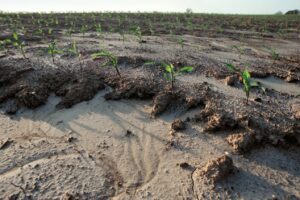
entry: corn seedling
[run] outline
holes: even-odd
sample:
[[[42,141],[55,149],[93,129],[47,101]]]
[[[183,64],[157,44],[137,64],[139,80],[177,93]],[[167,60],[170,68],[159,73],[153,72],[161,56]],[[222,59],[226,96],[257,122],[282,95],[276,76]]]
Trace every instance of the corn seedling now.
[[[54,41],[52,42],[48,45],[48,49],[46,50],[48,50],[48,54],[50,54],[52,58],[53,64],[54,62],[54,58],[56,54],[60,54],[64,52],[62,51],[57,49],[56,42]]]
[[[273,60],[276,61],[274,60],[279,60],[280,57],[279,54],[275,49],[271,48],[267,48],[269,51]]]
[[[167,80],[171,82],[171,89],[173,89],[174,84],[176,77],[183,74],[184,73],[188,73],[192,71],[193,69],[193,67],[189,66],[185,66],[177,70],[176,71],[173,65],[174,64],[170,64],[162,63],[163,68],[164,66],[165,71],[164,76]]]
[[[68,52],[72,54],[73,55],[74,55],[78,58],[81,70],[81,72],[83,67],[82,66],[82,55],[80,51],[78,50],[77,45],[75,41],[74,40],[71,46],[68,50]]]
[[[121,77],[120,70],[119,72],[118,65],[118,60],[116,56],[110,52],[104,50],[100,51],[91,55],[94,60],[97,59],[102,58],[106,58],[109,60],[102,65],[103,66],[112,66],[116,71],[119,77]]]
[[[179,46],[180,44],[181,50],[183,50],[184,46],[184,41],[183,37],[179,37],[178,42]]]
[[[142,39],[142,33],[140,27],[138,27],[140,26],[136,27],[134,31],[134,35],[138,37],[139,42],[141,43]]]
[[[238,76],[242,78],[243,88],[244,91],[246,95],[247,100],[246,104],[248,104],[248,102],[250,94],[252,88],[257,87],[263,90],[263,92],[265,92],[265,88],[260,85],[261,84],[257,82],[252,79],[251,80],[251,76],[248,70],[246,69],[245,69],[242,71],[234,66],[235,65],[230,64],[226,64],[227,67],[230,72],[237,73]]]
[[[20,39],[17,33],[15,32],[14,31],[13,36],[14,42],[13,40],[13,45],[19,49],[20,49],[22,56],[26,59],[24,48],[25,46],[25,42],[20,40]]]
[[[241,56],[244,55],[245,51],[246,50],[241,47],[242,46],[235,45],[232,47],[237,50],[239,54],[239,59],[241,59]]]
[[[80,29],[81,35],[82,33],[82,38],[86,37],[85,36],[85,34],[87,30],[87,25],[82,25]]]
[[[96,29],[97,35],[100,36],[102,35],[102,29],[101,24],[97,24],[95,27]]]
[[[7,39],[0,41],[0,50],[5,50],[8,55],[9,50],[8,46],[12,43],[10,39]]]
[[[67,31],[67,36],[68,34],[70,41],[72,38],[73,28],[69,28]]]

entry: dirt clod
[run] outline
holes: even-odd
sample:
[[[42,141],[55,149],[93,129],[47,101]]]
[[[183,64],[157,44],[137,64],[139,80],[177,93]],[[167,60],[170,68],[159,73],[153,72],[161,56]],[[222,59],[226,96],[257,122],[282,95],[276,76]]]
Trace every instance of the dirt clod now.
[[[49,95],[48,89],[42,86],[29,86],[27,87],[26,87],[17,93],[16,96],[18,103],[25,106],[29,108],[36,108],[41,105],[45,103]]]
[[[176,119],[172,122],[171,127],[171,129],[175,131],[183,130],[187,127],[185,127],[185,123],[180,119]]]
[[[231,158],[229,156],[225,155],[213,160],[208,161],[206,165],[200,168],[196,169],[195,174],[196,174],[204,179],[210,183],[215,183],[220,180],[225,178],[233,172],[234,168],[233,162]]]
[[[297,103],[292,104],[291,109],[294,114],[294,118],[299,120],[300,118],[300,102],[295,102]]]
[[[126,137],[130,137],[134,135],[133,134],[132,131],[128,130],[127,130],[125,135]]]
[[[83,101],[87,101],[92,99],[98,91],[104,89],[105,87],[104,83],[99,78],[95,77],[86,77],[88,78],[78,80],[78,83],[68,86],[70,87],[64,88],[66,89],[66,93],[62,100],[57,106],[57,108],[69,108],[78,103]]]
[[[223,130],[233,129],[237,126],[237,122],[229,115],[225,113],[221,113],[223,114],[215,114],[209,117],[209,119],[207,123],[204,127],[204,131],[210,132],[214,131]]]
[[[224,81],[226,85],[233,86],[238,79],[236,75],[230,75],[232,76],[227,76]]]
[[[183,169],[191,169],[192,167],[189,163],[185,162],[181,163],[178,165]]]
[[[167,92],[163,91],[163,92],[158,93],[155,97],[153,101],[153,106],[151,112],[152,115],[155,116],[159,115],[160,114],[167,109],[167,108],[171,101],[173,97],[172,93],[171,92]]]
[[[255,136],[253,133],[249,133],[245,132],[247,133],[241,133],[233,134],[227,137],[227,141],[233,148],[235,152],[239,152],[239,153],[243,152],[247,152],[253,145],[255,142],[256,141]]]
[[[13,143],[13,140],[9,138],[7,138],[1,141],[0,142],[0,150],[7,148],[9,145]]]

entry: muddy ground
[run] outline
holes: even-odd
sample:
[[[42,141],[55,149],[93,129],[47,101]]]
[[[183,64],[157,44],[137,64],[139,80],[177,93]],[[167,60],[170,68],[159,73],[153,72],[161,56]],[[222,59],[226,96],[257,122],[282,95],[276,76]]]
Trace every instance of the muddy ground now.
[[[93,32],[88,32],[84,38],[79,34],[74,34],[71,38],[61,35],[56,38],[59,49],[67,50],[71,42],[75,39],[82,54],[81,63],[77,58],[66,53],[55,56],[55,63],[47,53],[47,42],[39,40],[29,42],[25,49],[28,59],[24,59],[17,49],[11,49],[7,55],[3,51],[0,60],[0,102],[1,106],[0,123],[0,198],[5,199],[300,199],[300,158],[299,154],[300,134],[300,36],[295,33],[289,38],[280,38],[258,37],[254,32],[253,37],[233,38],[225,34],[219,37],[183,35],[184,46],[179,45],[174,35],[143,36],[144,43],[139,43],[137,37],[126,34],[124,42],[119,34],[105,33],[101,39]],[[266,88],[265,92],[259,89],[252,89],[248,105],[240,79],[226,69],[226,63],[232,63],[241,69],[247,67],[253,77]],[[177,77],[173,90],[163,75],[163,68],[157,64],[146,64],[150,61],[161,61],[173,64],[177,68],[187,65],[194,67],[194,72]],[[108,50],[117,56],[121,78],[112,67],[101,67],[105,59],[93,60],[90,55],[102,49]],[[280,55],[279,59],[273,60],[267,47],[275,48]],[[243,53],[239,52],[234,46],[238,46],[243,49]]]

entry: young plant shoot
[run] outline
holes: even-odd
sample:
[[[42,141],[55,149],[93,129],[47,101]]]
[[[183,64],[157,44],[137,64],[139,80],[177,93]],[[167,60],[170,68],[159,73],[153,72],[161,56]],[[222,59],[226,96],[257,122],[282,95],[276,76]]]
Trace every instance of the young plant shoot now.
[[[116,71],[119,77],[121,77],[120,70],[119,72],[118,65],[118,60],[116,56],[110,52],[103,50],[100,51],[91,55],[94,60],[97,59],[102,58],[106,58],[109,60],[102,65],[103,66],[112,66]]]
[[[15,32],[14,31],[13,36],[14,42],[13,40],[13,45],[19,49],[20,49],[22,56],[26,59],[28,58],[25,56],[25,52],[24,48],[25,46],[25,42],[20,40],[20,39],[17,33]]]
[[[78,58],[81,70],[81,72],[83,67],[82,64],[82,59],[81,61],[82,56],[81,52],[78,50],[77,45],[75,41],[74,40],[71,46],[68,50],[68,52],[74,55]]]
[[[12,43],[10,39],[7,39],[0,41],[0,50],[5,50],[7,55],[9,53],[9,49],[8,46]]]
[[[251,80],[251,76],[248,70],[246,69],[245,69],[242,71],[234,66],[235,65],[230,64],[226,64],[227,67],[229,71],[235,73],[240,77],[242,78],[243,87],[244,93],[245,91],[246,97],[247,99],[246,104],[248,104],[248,102],[250,94],[252,88],[257,87],[258,87],[264,91],[262,92],[265,92],[265,88],[260,85],[261,84],[257,82],[252,79]]]
[[[57,49],[56,42],[54,41],[52,42],[48,45],[48,49],[46,50],[48,50],[48,54],[51,55],[53,63],[55,62],[54,59],[54,58],[56,54],[60,54],[64,52],[62,51]]]
[[[173,65],[174,64],[170,64],[162,63],[163,68],[164,66],[165,71],[164,76],[167,80],[171,82],[171,89],[173,89],[174,84],[176,77],[183,74],[184,73],[188,73],[192,71],[193,69],[194,68],[190,66],[186,66],[181,68],[177,70],[176,71]]]
[[[135,28],[137,29],[134,30],[134,35],[138,37],[138,40],[140,44],[142,41],[142,34],[141,29],[139,26]]]

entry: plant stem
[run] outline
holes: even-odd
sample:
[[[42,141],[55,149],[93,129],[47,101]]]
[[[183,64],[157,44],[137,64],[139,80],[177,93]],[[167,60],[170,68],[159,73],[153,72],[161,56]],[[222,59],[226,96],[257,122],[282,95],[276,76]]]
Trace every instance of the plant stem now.
[[[119,70],[117,66],[115,66],[116,71],[119,77],[121,77],[120,71]]]
[[[27,56],[26,58],[25,53],[23,47],[21,45],[20,50],[21,48],[21,52],[24,58],[27,59]]]

